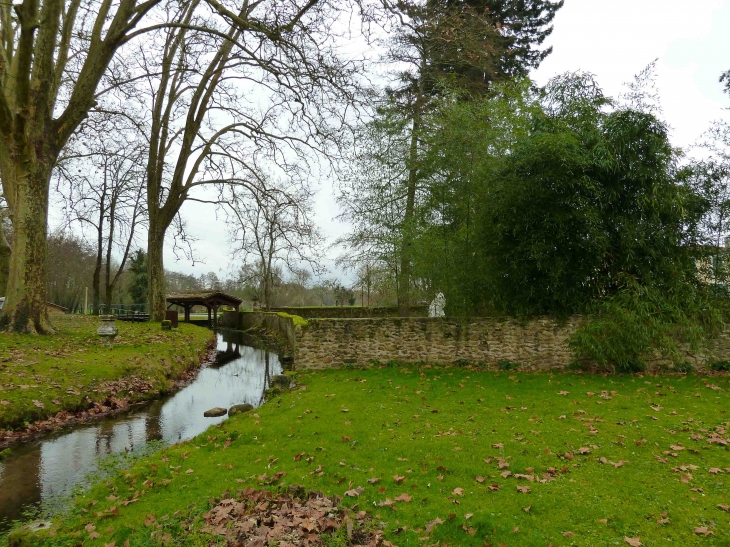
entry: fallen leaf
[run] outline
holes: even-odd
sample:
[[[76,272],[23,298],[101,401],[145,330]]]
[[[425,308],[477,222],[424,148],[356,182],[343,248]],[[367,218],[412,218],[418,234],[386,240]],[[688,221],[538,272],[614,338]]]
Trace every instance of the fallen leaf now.
[[[707,527],[703,526],[701,527],[695,527],[694,529],[694,533],[698,535],[705,535],[703,536],[715,535],[713,531],[709,530]]]
[[[85,526],[85,530],[90,533],[95,531],[95,525],[92,523],[90,523]]]
[[[569,394],[569,392],[567,391],[560,391],[556,394],[564,396]]]
[[[32,401],[35,406],[39,408],[45,408],[43,403],[37,400],[34,400]]]
[[[400,476],[396,475],[392,478],[394,479],[396,483],[402,483],[406,479],[404,476]]]
[[[426,524],[426,525],[425,529],[426,533],[430,533],[436,525],[443,524],[443,521],[439,518],[437,516],[437,518]]]
[[[566,537],[571,538],[575,536],[576,535],[572,532],[568,531],[564,532],[562,532],[562,535]]]
[[[374,478],[367,479],[367,482],[371,484],[373,484],[377,483],[380,479],[376,477],[372,477]]]
[[[501,443],[497,443],[492,445],[492,448],[499,449],[505,448],[503,447],[505,446]]]
[[[478,476],[474,479],[479,483],[484,483],[485,479],[483,476]]]
[[[718,504],[717,507],[726,512],[730,512],[730,505],[726,505]]]
[[[657,521],[658,524],[663,525],[670,523],[670,519],[668,518],[666,518],[662,517],[664,518],[659,518]]]
[[[472,513],[468,513],[464,516],[465,520],[466,520],[470,519],[473,515]]]
[[[463,496],[464,491],[463,488],[457,487],[452,492],[453,495]]]
[[[531,509],[531,504],[530,506],[524,507],[523,510],[524,512],[529,513]]]
[[[399,496],[395,498],[395,501],[411,502],[413,497],[405,493],[404,493]]]
[[[529,486],[517,486],[517,491],[521,493],[528,493],[531,491]]]
[[[633,547],[638,547],[642,546],[642,544],[639,539],[640,538],[633,538],[625,537],[624,539],[625,543],[626,543]]]

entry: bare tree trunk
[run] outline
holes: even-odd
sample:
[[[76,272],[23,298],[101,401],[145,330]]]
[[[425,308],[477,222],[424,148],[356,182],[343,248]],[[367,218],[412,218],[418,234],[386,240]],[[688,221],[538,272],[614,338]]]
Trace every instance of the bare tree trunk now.
[[[148,299],[150,318],[153,321],[160,321],[164,319],[166,306],[165,301],[163,252],[165,232],[167,227],[150,211],[148,238],[147,258],[148,276]]]
[[[45,161],[34,154],[28,154],[12,160],[4,162],[2,177],[14,191],[12,196],[6,195],[12,216],[13,224],[13,239],[6,295],[6,308],[3,315],[3,324],[13,332],[47,334],[55,331],[48,318],[46,307],[46,254],[47,220],[51,166],[52,162]]]
[[[11,247],[1,223],[0,225],[0,296],[5,296],[7,287],[10,267]]]

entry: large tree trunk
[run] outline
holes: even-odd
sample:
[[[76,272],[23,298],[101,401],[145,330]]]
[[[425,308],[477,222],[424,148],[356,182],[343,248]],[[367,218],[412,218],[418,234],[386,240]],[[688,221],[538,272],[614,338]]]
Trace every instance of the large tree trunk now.
[[[150,317],[152,321],[162,321],[165,316],[166,302],[164,284],[165,286],[163,257],[164,239],[166,228],[155,215],[150,214],[149,223],[147,256],[148,274],[148,301]]]
[[[101,275],[102,263],[101,258],[101,254],[97,254],[97,259],[94,270],[93,274],[92,287],[92,305],[93,313],[98,315],[100,310],[100,297]]]
[[[32,157],[23,157],[10,165],[6,163],[2,175],[5,188],[13,188],[12,196],[6,194],[13,222],[13,241],[6,295],[6,306],[2,320],[4,325],[13,332],[47,334],[55,331],[48,318],[46,306],[46,256],[47,218],[50,176],[52,167],[33,154]]]
[[[0,296],[5,296],[7,287],[10,267],[11,247],[6,235],[1,224],[0,225]],[[0,222],[2,222],[1,218]]]

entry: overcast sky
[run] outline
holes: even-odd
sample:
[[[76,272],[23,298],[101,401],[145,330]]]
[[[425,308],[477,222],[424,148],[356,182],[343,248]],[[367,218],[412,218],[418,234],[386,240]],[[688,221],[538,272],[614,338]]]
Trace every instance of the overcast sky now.
[[[672,139],[675,146],[690,147],[715,119],[730,119],[730,97],[723,94],[719,76],[730,67],[730,0],[696,0],[690,2],[675,0],[566,0],[565,5],[556,15],[554,32],[545,43],[554,47],[554,51],[532,76],[542,86],[553,76],[568,71],[583,70],[593,73],[607,94],[613,96],[621,92],[623,83],[628,81],[656,58],[658,83],[665,117],[672,128]],[[198,256],[204,263],[193,266],[186,260],[177,261],[169,250],[164,257],[167,269],[198,275],[212,270],[224,278],[230,269],[229,246],[223,221],[215,222],[212,208],[188,203],[182,210],[190,225],[190,230],[198,239],[196,250]],[[326,183],[320,185],[317,198],[317,221],[331,241],[347,228],[333,219],[338,213],[332,186]]]

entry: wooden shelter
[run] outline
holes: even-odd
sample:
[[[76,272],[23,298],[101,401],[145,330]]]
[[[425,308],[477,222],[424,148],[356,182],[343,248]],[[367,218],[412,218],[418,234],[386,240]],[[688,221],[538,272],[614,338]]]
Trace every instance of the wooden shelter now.
[[[184,318],[185,322],[190,322],[190,310],[195,306],[203,306],[207,308],[208,312],[208,319],[210,322],[212,314],[213,320],[213,327],[217,329],[217,319],[219,306],[229,306],[234,308],[238,312],[242,300],[238,298],[222,292],[211,291],[209,292],[183,293],[171,294],[166,297],[168,304],[168,308],[173,305],[177,305],[183,307],[184,311]]]

